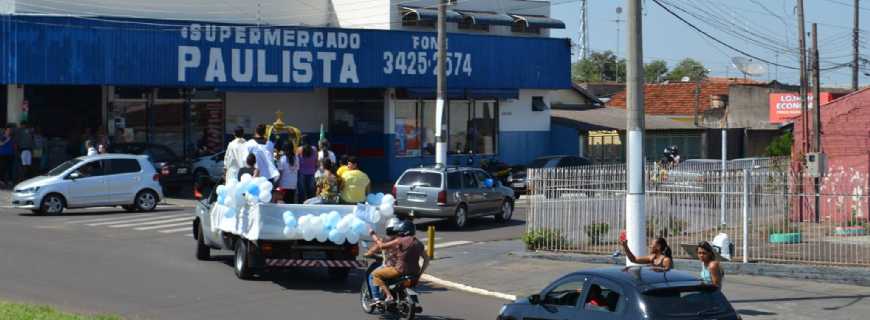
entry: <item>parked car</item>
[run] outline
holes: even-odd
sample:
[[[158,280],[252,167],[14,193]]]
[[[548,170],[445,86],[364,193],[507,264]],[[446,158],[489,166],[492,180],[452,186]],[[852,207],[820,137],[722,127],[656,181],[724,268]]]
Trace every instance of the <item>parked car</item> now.
[[[502,307],[497,320],[543,319],[562,320],[576,319],[742,319],[717,287],[706,285],[690,273],[679,271],[664,271],[643,267],[612,267],[608,268],[579,271],[560,278],[549,285],[541,292]]]
[[[224,158],[225,152],[222,151],[215,154],[202,156],[195,159],[193,163],[193,169],[194,181],[200,181],[200,177],[209,177],[212,181],[217,182],[224,176]]]
[[[192,167],[190,161],[178,156],[169,148],[163,145],[148,143],[122,143],[109,146],[109,151],[113,153],[120,153],[138,155],[146,155],[153,166],[160,175],[160,184],[170,193],[176,193],[183,187],[193,185]]]
[[[400,214],[414,213],[415,217],[442,218],[448,218],[456,228],[464,228],[469,218],[479,216],[494,215],[496,220],[501,222],[510,220],[514,209],[514,191],[504,186],[484,171],[478,168],[430,166],[426,167],[408,169],[399,178],[392,188],[397,201],[395,211]]]
[[[583,157],[564,155],[550,156],[540,157],[532,161],[527,167],[529,169],[555,168],[577,167],[589,165],[593,162]],[[521,167],[517,167],[518,169],[511,172],[508,181],[511,188],[515,191],[517,198],[521,195],[528,194],[529,190],[527,171]],[[547,192],[548,197],[559,197],[564,190],[549,190],[553,192]],[[583,186],[575,185],[566,185],[564,189],[572,188],[579,189]],[[579,182],[583,179],[574,179]]]
[[[38,214],[61,214],[65,208],[78,208],[102,206],[121,206],[128,211],[153,211],[164,195],[158,180],[158,174],[145,156],[115,154],[107,154],[76,158],[63,163],[43,175],[32,178],[20,183],[13,188],[12,205],[17,208],[29,209]]]

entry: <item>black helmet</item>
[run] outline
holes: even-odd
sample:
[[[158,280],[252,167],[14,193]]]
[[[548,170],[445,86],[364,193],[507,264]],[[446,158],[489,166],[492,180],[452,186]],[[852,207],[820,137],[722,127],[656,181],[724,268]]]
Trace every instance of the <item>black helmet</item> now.
[[[414,224],[410,221],[404,220],[397,226],[395,228],[396,233],[401,236],[414,236],[415,234],[416,228]]]

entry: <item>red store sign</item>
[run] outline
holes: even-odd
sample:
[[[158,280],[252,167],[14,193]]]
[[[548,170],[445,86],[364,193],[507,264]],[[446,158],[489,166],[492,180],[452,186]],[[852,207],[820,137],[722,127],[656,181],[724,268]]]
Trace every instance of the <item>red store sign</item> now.
[[[785,123],[793,120],[801,115],[801,99],[799,93],[771,93],[769,96],[769,123]],[[829,92],[821,92],[820,95],[821,98],[820,103],[822,105],[826,104],[834,99],[833,94]],[[813,103],[813,95],[808,95],[808,109],[811,110]]]

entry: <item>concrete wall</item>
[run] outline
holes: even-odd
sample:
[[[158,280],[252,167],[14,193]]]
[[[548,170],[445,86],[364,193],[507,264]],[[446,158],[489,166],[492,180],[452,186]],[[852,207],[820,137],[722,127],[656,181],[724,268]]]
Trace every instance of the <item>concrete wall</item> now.
[[[161,19],[194,20],[248,24],[295,25],[326,26],[332,21],[333,12],[330,8],[330,1],[293,0],[273,1],[239,0],[224,1],[196,0],[165,0],[129,1],[103,0],[72,1],[68,2],[55,0],[0,0],[0,10],[3,2],[13,2],[15,13],[42,13],[68,15],[131,17]],[[372,0],[363,2],[371,6]]]
[[[727,121],[730,128],[772,129],[776,129],[778,127],[769,123],[769,94],[775,90],[767,87],[753,86],[731,86],[729,89],[729,99],[727,107],[728,111]]]
[[[298,128],[302,131],[307,133],[319,131],[321,122],[324,126],[328,126],[328,92],[325,88],[308,92],[226,92],[226,132],[232,132],[235,127],[240,125],[246,128],[246,132],[251,132],[259,124],[264,123],[269,124],[275,121],[276,117],[275,112],[279,110],[283,112],[283,121]]]

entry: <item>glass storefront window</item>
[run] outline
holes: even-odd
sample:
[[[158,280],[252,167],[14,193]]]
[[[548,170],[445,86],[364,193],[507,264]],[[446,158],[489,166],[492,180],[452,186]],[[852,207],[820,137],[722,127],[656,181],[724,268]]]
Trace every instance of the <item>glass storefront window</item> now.
[[[449,102],[447,109],[447,119],[449,123],[448,142],[448,152],[452,154],[494,154],[496,150],[496,145],[498,130],[497,123],[498,122],[496,101],[478,101],[456,100]],[[430,100],[417,101],[405,100],[398,100],[396,104],[395,118],[396,148],[398,156],[434,155],[436,139],[436,109],[435,102]]]

